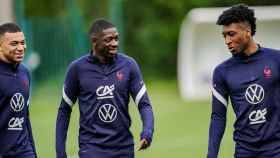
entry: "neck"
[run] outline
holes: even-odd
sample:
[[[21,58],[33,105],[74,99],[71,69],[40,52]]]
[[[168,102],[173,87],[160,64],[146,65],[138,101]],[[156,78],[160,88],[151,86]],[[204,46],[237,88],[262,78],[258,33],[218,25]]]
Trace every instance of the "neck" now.
[[[257,43],[253,40],[252,39],[249,43],[247,48],[243,51],[245,55],[249,56],[257,52],[258,48],[258,47]]]
[[[103,64],[107,64],[111,62],[111,59],[105,57],[101,55],[94,50],[93,51],[93,55],[98,58],[99,62]]]

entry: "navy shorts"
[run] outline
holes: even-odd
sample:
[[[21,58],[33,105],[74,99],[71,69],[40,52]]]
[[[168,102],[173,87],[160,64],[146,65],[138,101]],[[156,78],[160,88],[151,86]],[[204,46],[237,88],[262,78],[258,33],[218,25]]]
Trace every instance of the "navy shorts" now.
[[[235,158],[280,158],[280,148],[278,148],[271,150],[262,149],[261,147],[259,148],[252,148],[248,149],[236,144],[235,151]]]
[[[32,154],[33,155],[20,155],[6,156],[0,156],[0,158],[36,158],[36,155]]]
[[[92,146],[85,149],[80,149],[79,154],[79,158],[134,158],[134,148],[133,146],[129,147],[121,148],[113,147],[115,148],[107,148],[95,146]]]

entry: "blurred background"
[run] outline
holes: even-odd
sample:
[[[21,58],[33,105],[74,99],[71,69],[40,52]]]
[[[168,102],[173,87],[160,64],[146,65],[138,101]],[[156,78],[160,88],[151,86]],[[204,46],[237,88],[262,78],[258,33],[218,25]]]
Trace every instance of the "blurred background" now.
[[[216,0],[175,0],[171,1],[163,0],[68,0],[0,0],[0,23],[12,21],[17,22],[23,29],[26,37],[28,47],[24,62],[32,72],[32,83],[31,118],[38,155],[41,158],[55,157],[55,126],[56,116],[61,97],[62,86],[67,65],[76,58],[88,53],[90,47],[87,32],[93,20],[101,17],[111,20],[118,28],[120,35],[120,51],[135,58],[140,66],[152,101],[155,114],[155,131],[154,140],[151,148],[143,152],[136,152],[136,158],[174,157],[179,158],[199,158],[206,157],[208,138],[208,129],[211,109],[209,96],[202,99],[183,99],[180,94],[180,79],[177,72],[178,49],[181,25],[192,8],[228,7],[238,3],[243,3],[253,6],[269,6],[280,5],[280,1],[270,0],[228,0],[224,1]],[[76,158],[78,149],[78,121],[79,117],[78,106],[74,106],[68,133],[67,148],[69,157]],[[234,149],[234,144],[232,140],[232,125],[234,118],[231,107],[229,108],[227,129],[221,146],[220,157],[232,157]],[[141,128],[141,123],[137,109],[132,101],[130,111],[133,122],[131,129],[134,134],[136,146],[138,145]],[[207,27],[202,27],[203,31],[207,31]],[[212,38],[223,38],[220,35]],[[202,33],[199,39],[203,39]]]

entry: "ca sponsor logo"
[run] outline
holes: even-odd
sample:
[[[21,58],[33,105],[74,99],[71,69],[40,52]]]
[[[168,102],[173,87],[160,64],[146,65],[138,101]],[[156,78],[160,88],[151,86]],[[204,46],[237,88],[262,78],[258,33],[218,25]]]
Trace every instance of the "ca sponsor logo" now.
[[[101,106],[98,111],[99,118],[104,122],[109,123],[114,121],[117,117],[117,110],[115,106],[111,104],[105,104]]]
[[[96,91],[96,95],[98,96],[97,99],[102,99],[113,98],[114,96],[113,97],[113,92],[115,89],[114,83],[113,85],[109,86],[107,85],[98,87]]]
[[[19,118],[17,117],[12,117],[9,121],[8,126],[8,130],[22,130],[23,129],[24,117]]]
[[[250,124],[258,124],[266,122],[266,117],[265,117],[267,113],[267,109],[265,108],[262,110],[256,110],[252,111],[249,115]]]
[[[250,103],[255,105],[256,104],[261,103],[264,98],[264,94],[265,96],[264,90],[262,86],[258,84],[254,84],[250,85],[246,90],[245,95],[246,100]]]
[[[10,101],[10,105],[12,109],[16,112],[18,112],[22,110],[24,106],[24,98],[22,94],[20,93],[15,93],[11,99]]]

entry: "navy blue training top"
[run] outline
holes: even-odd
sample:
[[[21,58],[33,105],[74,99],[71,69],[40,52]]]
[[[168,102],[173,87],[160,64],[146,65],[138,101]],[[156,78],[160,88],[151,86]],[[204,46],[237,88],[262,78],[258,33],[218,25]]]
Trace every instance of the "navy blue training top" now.
[[[131,123],[128,108],[129,100],[131,95],[139,109],[143,124],[143,129],[141,134],[141,138],[146,138],[150,143],[152,140],[154,125],[154,119],[151,105],[141,73],[137,64],[132,58],[120,53],[116,55],[112,63],[106,64],[101,64],[97,58],[93,56],[91,51],[91,53],[80,58],[72,62],[68,68],[68,69],[63,89],[63,96],[58,113],[56,128],[56,147],[57,157],[66,157],[65,144],[72,106],[78,97],[79,110],[80,112],[80,118],[79,141],[80,153],[86,152],[92,150],[98,158],[122,157],[119,155],[134,155],[128,152],[134,152],[133,147],[133,136],[129,130]],[[116,149],[129,148],[133,150],[124,150],[116,152]],[[101,152],[98,154],[97,150],[103,150],[107,152]]]
[[[280,147],[280,51],[272,49],[260,47],[257,52],[249,56],[245,56],[237,55],[232,57],[216,67],[213,74],[212,103],[212,111],[209,135],[208,158],[216,158],[218,154],[220,144],[226,125],[226,116],[228,101],[230,99],[236,118],[234,125],[234,141],[240,146],[251,151],[259,152],[272,150]]]
[[[30,77],[28,70],[22,64],[16,65],[6,63],[0,60],[0,157],[10,156],[21,157],[31,155],[35,155],[35,146],[33,140],[32,132],[29,117],[29,109]]]

